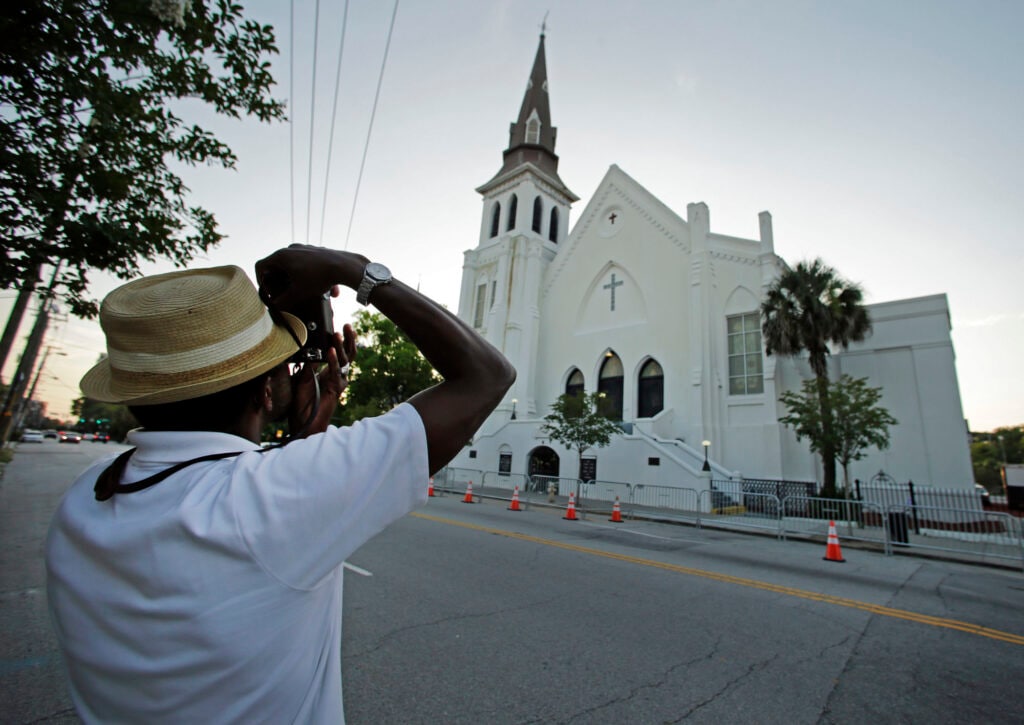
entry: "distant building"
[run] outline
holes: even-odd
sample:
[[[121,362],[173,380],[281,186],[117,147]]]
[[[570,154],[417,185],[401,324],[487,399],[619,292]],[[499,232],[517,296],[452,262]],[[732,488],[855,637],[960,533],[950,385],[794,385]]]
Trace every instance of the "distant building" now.
[[[736,238],[713,232],[707,204],[690,203],[681,217],[614,164],[610,167],[570,231],[570,207],[578,199],[560,179],[548,95],[544,40],[542,34],[530,78],[499,172],[476,190],[484,197],[478,245],[465,252],[459,314],[510,359],[519,373],[515,385],[452,465],[477,469],[578,477],[577,457],[540,433],[541,420],[559,394],[576,390],[601,391],[626,431],[608,448],[589,451],[588,469],[602,480],[701,488],[704,440],[708,441],[713,476],[821,481],[820,460],[777,420],[785,411],[778,398],[812,375],[806,360],[764,355],[758,309],[766,289],[787,265],[775,252],[771,214],[761,212],[759,239]],[[831,375],[850,373],[884,389],[883,403],[900,423],[891,430],[891,448],[851,465],[851,475],[866,479],[881,469],[898,480],[948,487],[973,487],[973,476],[952,348],[948,302],[942,294],[868,306],[875,330],[867,340],[831,357]]]

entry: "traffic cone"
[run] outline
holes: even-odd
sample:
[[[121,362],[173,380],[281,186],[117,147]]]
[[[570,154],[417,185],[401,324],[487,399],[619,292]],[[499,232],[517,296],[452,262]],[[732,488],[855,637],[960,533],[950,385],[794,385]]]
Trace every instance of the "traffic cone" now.
[[[830,521],[830,524],[828,533],[826,554],[823,560],[838,562],[846,562],[842,556],[836,528],[834,521]]]
[[[518,490],[518,486],[515,486],[513,495],[510,506],[509,505],[508,510],[515,511],[521,511]]]
[[[620,501],[618,496],[616,496],[613,506],[612,514],[609,521],[614,522],[623,522],[622,518],[621,513]]]
[[[577,520],[575,501],[574,493],[569,493],[569,499],[566,514],[562,519],[569,520]]]
[[[475,502],[473,501],[472,488],[472,481],[470,480],[467,485],[467,489],[462,502],[471,504]]]
[[[429,477],[428,493],[428,497],[435,497],[434,486],[434,482],[433,477]]]

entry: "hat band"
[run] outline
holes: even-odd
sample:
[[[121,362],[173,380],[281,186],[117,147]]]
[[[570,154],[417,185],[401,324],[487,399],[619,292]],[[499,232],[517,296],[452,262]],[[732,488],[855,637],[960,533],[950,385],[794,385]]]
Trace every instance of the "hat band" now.
[[[124,370],[111,365],[111,389],[126,400],[142,395],[152,394],[158,391],[194,385],[199,381],[211,382],[235,376],[251,367],[257,375],[260,371],[253,364],[261,365],[266,369],[271,369],[267,362],[273,362],[274,351],[280,343],[275,343],[274,335],[268,335],[255,346],[247,349],[233,357],[210,365],[172,372],[159,372]]]
[[[202,363],[209,364],[228,353],[232,354],[232,361],[239,355],[256,349],[260,343],[269,337],[274,325],[269,315],[264,313],[255,323],[228,338],[206,346],[175,352],[148,353],[122,351],[108,345],[108,355],[111,367],[121,372],[168,374],[187,372],[192,373],[198,369],[210,369]]]

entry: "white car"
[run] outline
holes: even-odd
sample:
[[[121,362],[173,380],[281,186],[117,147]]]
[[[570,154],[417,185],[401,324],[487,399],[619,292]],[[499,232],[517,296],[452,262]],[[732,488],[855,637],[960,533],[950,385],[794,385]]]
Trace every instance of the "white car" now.
[[[44,437],[41,431],[32,429],[25,429],[22,434],[21,439],[22,442],[31,443],[43,443]]]

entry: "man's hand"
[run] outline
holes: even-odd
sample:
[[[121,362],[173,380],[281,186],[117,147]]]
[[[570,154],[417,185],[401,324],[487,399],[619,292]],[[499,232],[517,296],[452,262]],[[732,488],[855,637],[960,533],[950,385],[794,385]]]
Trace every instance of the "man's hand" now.
[[[326,431],[341,394],[347,388],[349,367],[356,355],[356,338],[352,326],[346,323],[343,328],[343,334],[335,333],[332,347],[327,351],[327,364],[316,374],[320,392],[320,398],[316,413],[309,425],[303,430],[316,399],[316,388],[313,381],[314,369],[312,365],[306,363],[300,371],[293,376],[293,400],[289,422],[290,430],[302,437]]]
[[[287,312],[330,290],[333,296],[337,296],[335,285],[342,284],[355,289],[361,281],[364,269],[369,260],[364,256],[344,251],[309,245],[292,244],[257,262],[255,266],[258,285],[265,295],[264,300]]]

